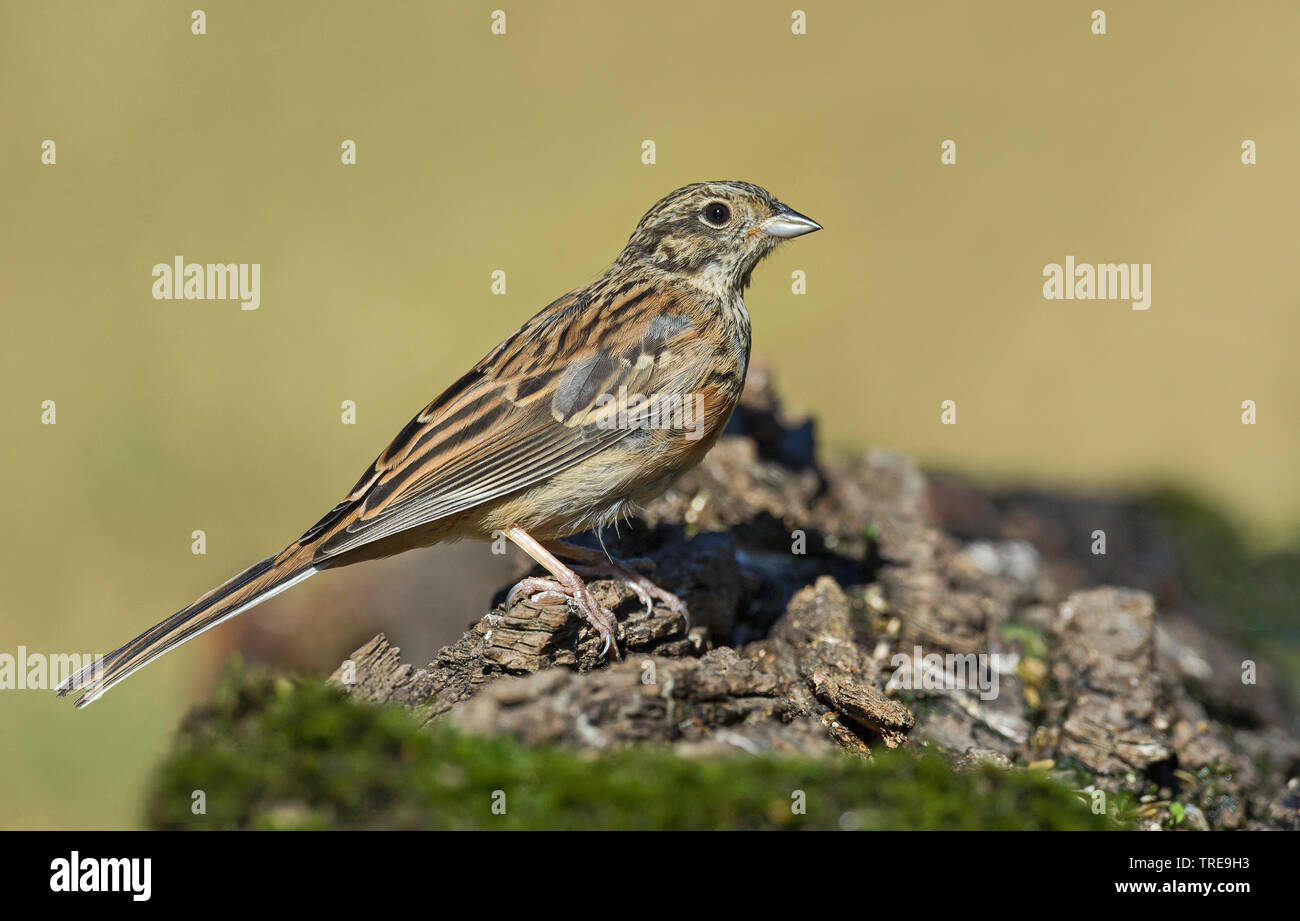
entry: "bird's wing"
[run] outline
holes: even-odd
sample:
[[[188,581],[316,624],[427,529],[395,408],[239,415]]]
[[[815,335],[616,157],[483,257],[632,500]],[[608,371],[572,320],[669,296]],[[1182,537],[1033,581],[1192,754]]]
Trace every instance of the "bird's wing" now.
[[[628,436],[636,427],[617,419],[620,392],[659,398],[684,386],[680,369],[681,349],[669,348],[691,325],[685,292],[629,284],[604,296],[573,292],[542,311],[412,419],[363,475],[349,495],[300,539],[300,544],[320,538],[314,558],[321,560],[454,514],[544,480]],[[625,405],[631,423],[649,410],[648,402]]]

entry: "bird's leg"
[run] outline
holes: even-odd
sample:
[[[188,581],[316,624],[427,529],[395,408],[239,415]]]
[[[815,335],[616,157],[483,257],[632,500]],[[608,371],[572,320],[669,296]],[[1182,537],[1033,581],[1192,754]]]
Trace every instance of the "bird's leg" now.
[[[617,629],[617,621],[613,614],[596,600],[578,574],[567,567],[541,543],[518,527],[511,527],[505,531],[507,537],[521,548],[553,576],[553,580],[534,578],[524,579],[509,592],[508,601],[514,598],[518,592],[552,592],[570,600],[585,620],[604,638],[605,644],[601,652],[602,657],[608,652],[615,659],[620,658],[615,640]]]
[[[544,546],[557,555],[566,557],[579,563],[578,570],[586,578],[599,577],[611,578],[624,583],[638,596],[648,613],[652,613],[654,601],[658,600],[683,618],[685,629],[689,630],[690,619],[686,604],[677,596],[661,588],[644,575],[625,563],[611,559],[603,552],[562,541],[547,541]]]

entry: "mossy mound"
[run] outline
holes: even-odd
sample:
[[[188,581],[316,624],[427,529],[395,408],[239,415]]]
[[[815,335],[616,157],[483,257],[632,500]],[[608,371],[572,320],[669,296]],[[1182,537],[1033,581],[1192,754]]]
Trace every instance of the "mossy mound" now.
[[[427,726],[411,710],[360,703],[318,680],[300,682],[237,666],[228,671],[210,705],[191,715],[158,771],[147,807],[147,824],[153,828],[264,829],[397,828],[422,829],[1103,829],[1121,827],[1114,819],[1092,813],[1087,800],[1043,775],[983,767],[955,773],[940,756],[889,751],[869,762],[844,756],[823,760],[743,756],[727,759],[681,758],[661,748],[635,747],[594,754],[549,747],[525,747],[510,739],[470,736],[439,725]]]

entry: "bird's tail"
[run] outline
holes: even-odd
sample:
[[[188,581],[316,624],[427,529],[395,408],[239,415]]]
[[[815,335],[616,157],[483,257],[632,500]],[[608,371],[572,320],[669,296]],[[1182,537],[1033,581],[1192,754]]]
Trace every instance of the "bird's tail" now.
[[[78,690],[85,691],[75,704],[79,708],[84,707],[139,669],[212,627],[241,613],[305,579],[317,571],[310,559],[312,553],[296,543],[283,551],[252,566],[111,653],[97,660],[66,679],[56,689],[59,696]]]

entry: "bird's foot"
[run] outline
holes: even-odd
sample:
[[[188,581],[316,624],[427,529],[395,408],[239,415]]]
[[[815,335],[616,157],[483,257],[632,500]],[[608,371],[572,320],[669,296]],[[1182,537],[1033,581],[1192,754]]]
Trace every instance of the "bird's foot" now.
[[[680,597],[660,587],[628,562],[616,561],[600,555],[597,559],[588,558],[574,569],[586,578],[606,578],[621,582],[637,595],[648,614],[652,614],[656,600],[681,617],[683,621],[683,632],[689,631],[690,621],[687,605]]]
[[[600,656],[608,653],[616,660],[620,658],[615,640],[618,628],[617,621],[613,614],[596,600],[580,577],[570,570],[567,575],[556,578],[531,577],[523,579],[511,588],[507,595],[506,604],[508,609],[521,594],[533,603],[543,604],[567,601],[604,640]]]
[[[553,579],[534,577],[529,577],[521,580],[509,590],[505,603],[507,608],[511,607],[522,593],[528,601],[535,604],[557,604],[568,600],[560,583]]]

